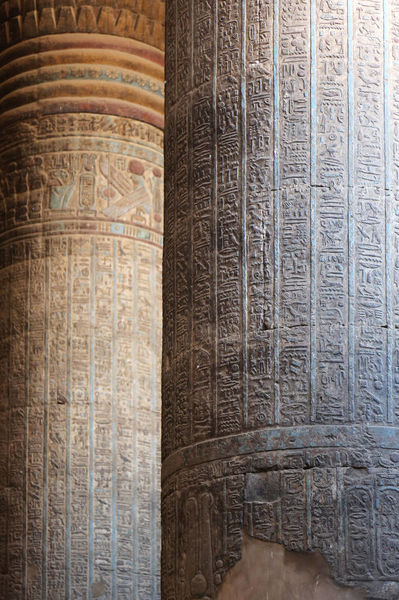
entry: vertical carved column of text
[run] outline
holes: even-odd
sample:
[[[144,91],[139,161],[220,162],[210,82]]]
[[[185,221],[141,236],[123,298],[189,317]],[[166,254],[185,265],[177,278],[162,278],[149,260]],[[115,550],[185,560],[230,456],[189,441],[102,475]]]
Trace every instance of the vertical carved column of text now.
[[[133,285],[132,242],[121,238],[117,243],[117,252],[116,259],[117,269],[115,275],[117,284],[116,312],[116,325],[117,347],[116,352],[117,418],[117,487],[118,491],[117,504],[117,554],[117,599],[122,600],[134,599],[132,574],[133,564],[132,527],[132,509],[131,502],[133,491],[133,456],[132,433],[134,429],[133,416],[134,412],[133,397],[135,392],[133,388],[133,359],[132,352],[133,322]]]
[[[311,74],[311,2],[293,3],[283,0],[280,3],[279,57],[280,129],[274,133],[279,138],[280,156],[279,198],[280,204],[278,233],[279,237],[279,289],[277,294],[280,338],[280,420],[281,425],[294,425],[310,422],[312,412],[310,379],[311,361],[311,256],[313,240],[310,229],[311,209]],[[281,539],[286,546],[293,549],[308,547],[309,525],[306,521],[306,484],[304,472],[298,471],[281,475],[280,485],[284,491],[281,503]]]
[[[356,264],[354,315],[355,321],[355,419],[371,423],[386,422],[389,410],[388,406],[386,358],[387,348],[386,321],[385,234],[384,125],[383,119],[384,89],[383,4],[378,0],[355,0],[353,9],[354,21],[354,48],[353,52],[355,80],[354,97],[354,167],[355,171],[353,217],[355,221],[354,252],[352,259]]]
[[[273,360],[275,340],[275,332],[273,326],[273,265],[274,261],[273,234],[274,211],[273,206],[273,98],[274,94],[273,77],[273,6],[270,0],[247,0],[247,29],[246,33],[247,55],[246,71],[247,75],[247,113],[244,117],[247,121],[247,139],[243,141],[247,148],[247,167],[246,171],[247,203],[248,285],[248,367],[249,379],[248,402],[248,426],[251,430],[273,424],[275,415],[274,404]]]
[[[24,485],[25,459],[25,426],[26,404],[25,360],[26,350],[25,330],[26,304],[26,277],[25,244],[20,242],[14,245],[11,250],[12,260],[10,275],[10,333],[11,337],[10,352],[9,386],[8,441],[8,569],[9,576],[8,587],[8,597],[23,598],[24,594],[23,584],[24,578],[24,552],[23,543],[25,528],[25,515],[24,502],[25,492]]]
[[[136,392],[138,396],[137,409],[137,428],[136,435],[137,443],[136,454],[139,467],[137,485],[137,507],[138,521],[137,544],[140,549],[137,559],[137,581],[138,599],[150,600],[152,595],[151,558],[152,547],[151,532],[151,523],[152,483],[151,478],[152,446],[154,439],[150,433],[153,429],[153,414],[151,410],[152,398],[152,381],[151,362],[153,349],[152,344],[151,306],[155,300],[152,294],[152,248],[148,244],[136,242],[138,246],[137,251],[137,273],[138,307],[137,334],[139,342],[137,357],[137,376],[138,384]]]
[[[10,315],[10,271],[7,267],[8,263],[7,253],[3,249],[0,253],[0,355],[0,372],[1,376],[0,391],[1,395],[0,412],[0,483],[1,487],[0,498],[0,542],[1,546],[0,553],[0,600],[8,600],[8,578],[7,574],[8,556],[8,521],[9,490],[8,455],[9,415],[9,391],[10,351],[11,340],[10,331],[11,324]]]
[[[210,8],[208,2],[202,0],[194,3],[194,42],[193,80],[194,86],[192,105],[192,173],[191,177],[192,199],[192,244],[193,248],[192,293],[193,328],[192,333],[193,359],[192,386],[192,433],[193,441],[207,438],[213,434],[214,390],[212,373],[215,359],[214,343],[215,333],[213,326],[216,312],[212,311],[215,250],[214,211],[214,178],[215,134],[213,126],[214,116],[213,62],[215,58],[215,7]]]
[[[393,261],[395,253],[393,242],[392,227],[394,221],[391,176],[392,172],[391,131],[391,97],[392,69],[391,64],[392,60],[391,41],[391,16],[392,6],[389,0],[383,0],[383,29],[384,71],[383,79],[384,83],[384,183],[385,205],[385,267],[387,346],[386,362],[387,376],[387,422],[391,424],[395,421],[394,416],[397,397],[394,388],[394,377],[393,368],[395,339],[396,335],[394,324],[393,309],[394,305],[393,284],[393,273],[394,265]]]
[[[93,510],[91,527],[93,528],[93,578],[91,584],[105,590],[112,597],[114,596],[113,579],[113,555],[114,499],[113,495],[114,481],[113,459],[114,443],[113,421],[114,417],[114,389],[113,354],[116,349],[113,342],[114,310],[113,302],[114,292],[114,277],[113,240],[104,236],[92,237],[92,290],[94,301],[92,309],[93,347],[91,355],[91,369],[95,371],[91,378],[94,409],[91,419],[94,432],[92,441],[94,445],[93,468],[93,487],[92,491],[93,501]]]
[[[138,411],[137,409],[139,402],[139,388],[137,368],[138,360],[138,352],[139,342],[137,334],[138,330],[138,312],[139,306],[138,299],[137,278],[138,274],[137,263],[137,243],[132,243],[132,268],[133,266],[132,297],[133,302],[132,311],[133,330],[132,332],[132,373],[133,393],[132,397],[133,407],[133,411],[132,415],[133,419],[132,442],[133,462],[132,476],[133,478],[132,515],[132,531],[133,553],[132,575],[133,589],[133,597],[135,600],[138,596],[138,586],[137,567],[140,550],[137,543],[138,537],[138,467],[139,469],[137,448],[138,444],[137,437]]]
[[[348,418],[348,379],[347,356],[348,351],[347,328],[342,326],[348,322],[348,303],[347,299],[348,281],[348,222],[347,131],[347,97],[348,93],[346,68],[347,58],[347,7],[335,6],[335,11],[324,3],[317,11],[316,41],[317,55],[316,141],[316,177],[312,191],[317,197],[316,219],[319,230],[317,237],[316,265],[317,305],[317,360],[315,378],[317,392],[316,422],[346,422]]]
[[[347,365],[348,339],[347,335],[348,309],[347,295],[348,285],[348,229],[347,224],[348,206],[347,149],[348,145],[347,130],[348,115],[347,106],[348,91],[346,66],[347,62],[347,6],[330,5],[317,3],[313,25],[314,45],[312,89],[314,93],[312,105],[312,190],[315,237],[312,259],[314,280],[312,284],[314,292],[316,357],[313,376],[314,418],[318,423],[344,422],[348,421],[348,370]],[[338,537],[337,487],[335,470],[312,470],[307,475],[310,483],[311,547],[319,549],[325,557],[334,560],[334,548],[330,540]],[[343,540],[337,539],[337,543],[341,544]],[[326,495],[325,489],[332,490]],[[330,519],[323,518],[327,513]]]
[[[68,308],[67,317],[67,328],[68,334],[67,347],[68,351],[67,364],[67,399],[68,403],[67,416],[66,442],[67,446],[67,463],[66,486],[66,552],[65,559],[66,581],[66,597],[72,598],[71,593],[71,482],[72,478],[71,469],[71,404],[73,395],[72,392],[72,354],[73,350],[72,341],[72,291],[73,287],[72,264],[72,246],[73,242],[71,236],[68,239],[68,274],[67,301]]]
[[[223,435],[233,434],[243,429],[243,363],[242,350],[247,341],[243,339],[242,321],[243,275],[241,267],[241,245],[245,240],[245,233],[242,228],[242,161],[241,96],[240,89],[242,73],[242,12],[246,7],[242,2],[222,0],[218,3],[218,28],[217,37],[219,44],[217,75],[217,154],[218,165],[217,198],[218,223],[217,242],[217,273],[218,357],[216,366],[218,375],[217,414],[217,434]]]
[[[310,227],[310,148],[311,134],[309,122],[310,108],[310,2],[293,3],[289,0],[280,0],[280,130],[274,133],[280,140],[280,204],[283,208],[280,215],[280,302],[279,317],[281,347],[280,352],[280,420],[283,425],[308,423],[311,415],[310,388],[310,294],[311,284],[310,261],[311,244]]]
[[[8,548],[8,421],[9,399],[9,380],[10,336],[9,272],[7,268],[7,252],[3,246],[0,250],[0,399],[0,520],[0,600],[7,600],[8,587],[7,580]],[[0,230],[2,231],[6,222],[7,202],[6,179],[2,173],[0,177]]]
[[[65,596],[65,582],[67,575],[65,571],[66,531],[65,511],[66,501],[66,438],[65,434],[67,426],[67,348],[68,328],[67,309],[68,297],[65,291],[68,286],[68,240],[61,238],[54,238],[50,240],[49,272],[49,329],[50,333],[49,350],[51,360],[49,364],[49,411],[48,486],[48,526],[51,533],[48,540],[47,550],[48,572],[48,597],[53,598],[61,598]]]
[[[72,335],[71,370],[72,375],[71,396],[71,583],[71,598],[85,600],[89,598],[89,567],[92,554],[90,539],[89,513],[90,509],[89,463],[90,409],[90,332],[91,245],[89,237],[73,237],[71,251],[72,259],[72,301],[71,314]]]
[[[166,165],[169,175],[165,182],[165,241],[163,257],[164,270],[168,273],[173,273],[175,269],[176,203],[174,165],[176,137],[175,138],[176,124],[175,108],[176,88],[176,0],[170,0],[167,4],[167,17],[166,64],[165,68],[166,84],[166,111],[165,154]],[[171,276],[163,279],[163,378],[162,382],[163,388],[162,415],[163,426],[162,431],[162,454],[166,455],[176,446],[175,419],[176,394],[175,385],[175,360],[176,346],[174,313],[175,309],[175,278]]]
[[[151,482],[150,486],[151,494],[151,525],[150,529],[152,549],[151,554],[151,568],[152,586],[151,599],[161,598],[160,565],[161,539],[160,495],[161,469],[161,450],[160,446],[161,430],[161,362],[162,356],[159,343],[162,338],[162,321],[160,317],[162,304],[161,292],[162,288],[162,253],[160,248],[152,247],[152,280],[151,295],[153,299],[151,315],[152,336],[151,343],[151,372],[152,376],[151,429],[152,452],[151,461]]]
[[[188,141],[189,103],[188,96],[184,95],[176,106],[176,129],[175,134],[176,138],[176,163],[174,172],[175,180],[176,209],[175,216],[175,322],[175,442],[178,447],[189,444],[190,422],[190,413],[188,404],[189,368],[188,331],[188,284],[187,254],[189,239],[187,227],[188,223],[188,162],[189,146]]]
[[[112,417],[112,514],[110,527],[111,531],[111,543],[112,595],[113,599],[117,597],[117,578],[118,574],[117,563],[118,522],[119,515],[118,510],[118,441],[117,437],[118,417],[118,388],[117,365],[119,343],[118,334],[118,269],[117,254],[118,240],[114,237],[112,240],[112,301],[111,305],[112,317],[112,344],[111,348],[112,356],[111,372],[112,382],[112,407],[111,411]]]
[[[162,581],[161,580],[162,596],[167,600],[179,600],[177,579],[178,581],[178,542],[177,538],[178,524],[178,493],[175,489],[175,481],[174,486],[165,493],[165,488],[163,488],[162,507]]]
[[[43,437],[44,407],[43,403],[44,393],[44,373],[43,362],[46,350],[44,336],[45,308],[45,286],[44,239],[37,239],[28,243],[28,253],[30,277],[29,286],[28,309],[29,336],[27,348],[28,358],[29,386],[28,409],[28,424],[27,429],[29,444],[27,470],[26,496],[27,508],[26,541],[27,550],[26,555],[27,570],[26,595],[28,600],[42,600],[42,574],[41,569],[43,549],[43,531],[42,527],[43,515]]]
[[[394,328],[394,334],[392,362],[393,390],[393,419],[396,425],[399,421],[399,46],[397,42],[399,35],[399,0],[392,0],[390,5],[389,24],[388,58],[389,82],[389,90],[390,114],[385,117],[389,119],[390,127],[390,146],[389,150],[390,164],[389,182],[391,223],[392,254],[391,267],[392,311],[391,320],[387,325]]]
[[[175,104],[177,95],[176,83],[177,21],[177,0],[170,0],[166,6],[166,46],[165,67],[166,89],[165,158],[168,177],[165,181],[165,199],[164,220],[165,242],[163,254],[163,270],[170,275],[163,278],[163,344],[162,377],[162,456],[168,455],[176,446],[176,425],[175,408],[176,404],[175,375],[176,342],[175,327],[175,292],[176,280],[174,274],[176,263],[175,239],[176,233],[176,205],[175,182],[176,116]],[[162,505],[162,526],[164,534],[162,538],[162,594],[166,600],[177,600],[177,501],[172,489],[170,495],[164,490]]]
[[[8,379],[9,367],[10,335],[10,320],[9,315],[10,309],[9,296],[10,292],[9,283],[9,271],[6,267],[5,256],[4,250],[0,254],[0,396],[1,400],[0,405],[0,517],[0,600],[7,600],[7,582],[6,578],[8,555],[8,511],[7,507],[8,503],[8,397],[8,389],[9,383]]]
[[[178,446],[189,444],[191,437],[191,399],[189,394],[191,377],[191,314],[189,310],[191,281],[191,217],[190,213],[191,197],[190,183],[191,167],[191,123],[190,119],[191,99],[188,93],[191,86],[191,8],[191,4],[185,0],[178,0],[177,5],[178,10],[177,29],[177,57],[176,72],[178,93],[181,98],[176,105],[176,156],[175,173],[176,213],[176,283],[176,384],[176,440]]]
[[[112,364],[111,368],[112,378],[111,384],[112,388],[111,396],[112,406],[111,412],[112,416],[112,512],[110,528],[111,540],[112,597],[117,598],[118,580],[118,569],[117,564],[118,552],[117,548],[118,538],[118,520],[119,516],[118,509],[118,441],[117,437],[118,433],[118,386],[117,365],[119,341],[118,336],[118,262],[117,254],[118,239],[112,238],[112,298],[111,302],[112,320],[112,343],[111,350]]]
[[[273,32],[272,36],[273,44],[273,155],[273,286],[272,325],[274,337],[273,342],[273,368],[274,390],[274,421],[276,425],[280,425],[280,394],[281,394],[279,377],[280,373],[280,283],[281,279],[280,270],[280,157],[280,141],[279,137],[280,125],[280,15],[280,0],[273,0]],[[280,519],[277,528],[281,531]]]

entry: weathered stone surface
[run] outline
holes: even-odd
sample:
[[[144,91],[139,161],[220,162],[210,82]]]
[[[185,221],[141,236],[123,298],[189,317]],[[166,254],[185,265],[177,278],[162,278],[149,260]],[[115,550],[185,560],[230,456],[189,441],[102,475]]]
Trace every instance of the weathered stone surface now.
[[[58,32],[40,27],[31,41],[28,34],[7,38],[10,47],[0,52],[0,535],[0,598],[4,600],[159,599],[160,375],[163,148],[163,72],[161,51],[141,42],[123,38],[117,27],[106,31],[117,35],[91,34],[90,22],[73,34],[69,19],[88,8],[77,3],[2,2],[0,12],[9,32],[21,21],[24,28],[31,11],[39,13],[39,24],[56,15]],[[150,7],[162,4],[145,2],[140,10],[149,17]],[[127,7],[122,1],[111,8],[114,15]],[[99,20],[110,8],[92,8]]]
[[[342,588],[332,581],[326,561],[317,553],[309,554],[286,551],[283,546],[268,542],[263,542],[244,534],[242,552],[242,558],[227,575],[217,596],[218,600],[364,600],[365,596],[364,592],[350,588]]]
[[[399,490],[398,269],[398,89],[397,45],[399,4],[396,0],[357,0],[342,3],[322,0],[199,0],[193,3],[170,0],[167,6],[166,240],[164,258],[163,485],[163,586],[165,599],[214,598],[227,573],[241,558],[243,534],[296,551],[318,551],[329,563],[334,580],[341,585],[364,589],[368,597],[393,600],[399,598],[398,525]]]

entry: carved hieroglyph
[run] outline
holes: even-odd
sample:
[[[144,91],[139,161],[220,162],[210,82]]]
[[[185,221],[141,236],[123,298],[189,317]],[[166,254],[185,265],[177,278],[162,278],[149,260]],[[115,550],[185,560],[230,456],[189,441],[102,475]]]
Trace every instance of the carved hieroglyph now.
[[[261,540],[282,544],[289,550],[320,551],[329,562],[336,582],[365,589],[371,598],[395,600],[399,597],[398,519],[399,497],[399,152],[399,68],[398,64],[399,2],[395,0],[197,0],[193,3],[170,0],[167,10],[166,237],[164,259],[163,514],[163,600],[213,599],[227,572],[240,560],[243,532]]]
[[[135,40],[98,33],[57,33],[40,29],[32,40],[10,37],[10,45],[0,53],[0,504],[0,599],[5,600],[159,599],[159,549],[161,272],[163,213],[163,52]],[[9,30],[32,14],[54,14],[59,22],[64,14],[80,15],[85,7],[57,7],[58,3],[25,2],[20,18],[14,15],[21,2],[1,2],[2,19],[6,11]],[[89,10],[102,14],[98,7]]]

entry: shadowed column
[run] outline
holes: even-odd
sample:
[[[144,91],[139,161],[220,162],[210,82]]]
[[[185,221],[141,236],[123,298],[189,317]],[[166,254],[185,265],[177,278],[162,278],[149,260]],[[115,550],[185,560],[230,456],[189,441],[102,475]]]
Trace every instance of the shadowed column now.
[[[163,2],[26,1],[0,2],[0,477],[0,598],[6,600],[117,599],[159,599],[159,486],[161,287],[163,187]]]
[[[398,84],[397,45],[399,6],[397,0],[350,0],[343,2],[318,0],[172,1],[168,2],[166,41],[166,157],[163,410],[163,600],[232,598],[233,589],[253,590],[247,597],[277,600],[322,598],[309,588],[268,588],[269,570],[279,573],[278,560],[290,563],[285,585],[290,585],[306,563],[282,551],[319,552],[328,561],[334,582],[348,587],[331,597],[395,599],[399,596],[398,528],[395,515],[399,508],[398,249]],[[269,545],[251,570],[250,566],[260,540]],[[268,552],[272,543],[280,545],[272,561]],[[318,568],[313,556],[309,556],[309,574]],[[228,572],[227,587],[219,587]]]

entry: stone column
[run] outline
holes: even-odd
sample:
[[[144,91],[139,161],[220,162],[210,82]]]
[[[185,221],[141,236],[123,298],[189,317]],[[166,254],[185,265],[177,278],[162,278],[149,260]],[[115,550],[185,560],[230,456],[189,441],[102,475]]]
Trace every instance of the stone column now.
[[[269,600],[347,598],[397,599],[399,595],[399,202],[399,0],[197,0],[193,2],[168,1],[166,44],[167,55],[166,230],[164,270],[163,499],[163,600],[212,599],[264,600],[267,589]]]
[[[159,599],[159,481],[162,198],[163,162],[163,1],[11,0],[0,2],[0,500],[0,598],[4,600]]]

